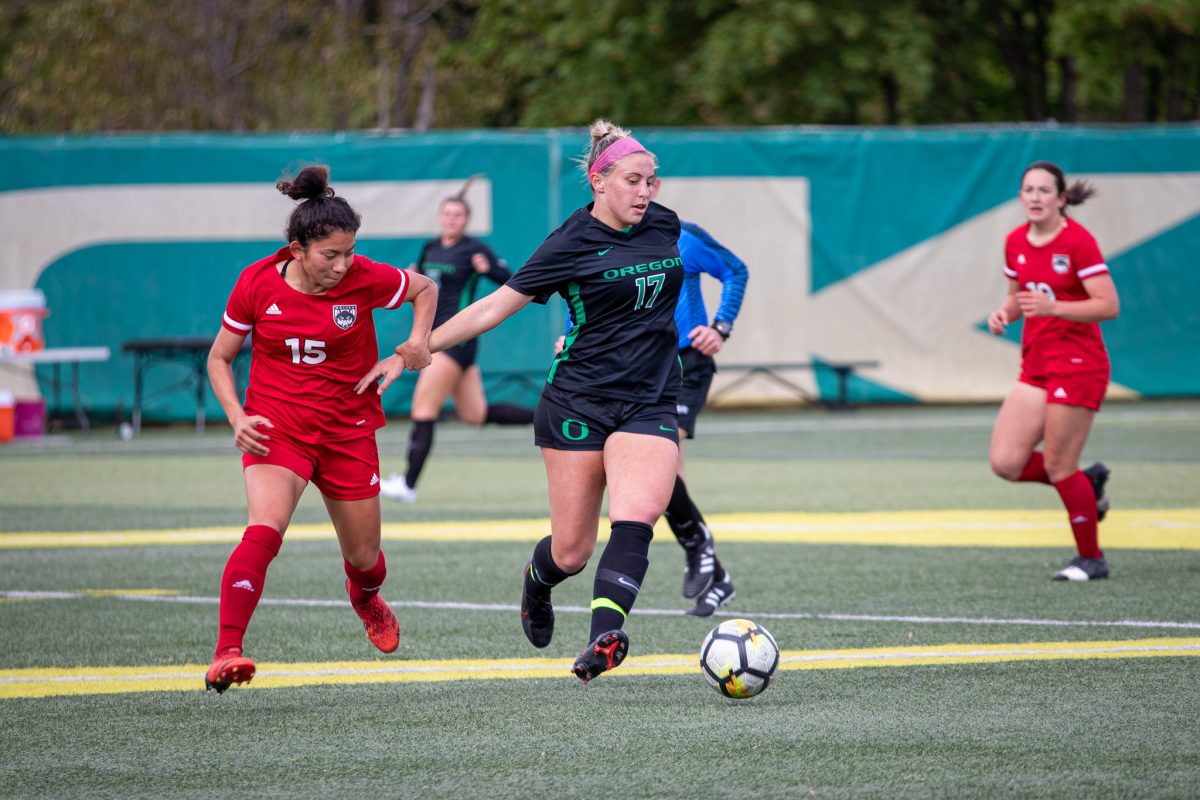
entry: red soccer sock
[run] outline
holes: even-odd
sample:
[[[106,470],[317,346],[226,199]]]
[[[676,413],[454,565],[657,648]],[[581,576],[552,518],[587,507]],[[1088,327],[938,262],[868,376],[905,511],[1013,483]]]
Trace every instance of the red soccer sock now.
[[[1076,471],[1073,475],[1054,484],[1068,512],[1079,555],[1085,558],[1099,558],[1103,555],[1098,544],[1097,517],[1097,503],[1090,479],[1081,471]]]
[[[247,528],[242,539],[229,558],[222,577],[219,614],[220,628],[216,651],[217,655],[232,648],[241,651],[245,631],[262,594],[268,565],[278,553],[282,542],[281,533],[267,526],[253,525]]]
[[[1019,482],[1038,482],[1048,484],[1052,483],[1046,470],[1044,464],[1044,457],[1042,451],[1034,451],[1027,462],[1017,480]]]
[[[376,565],[368,570],[361,570],[355,567],[348,561],[344,561],[344,568],[349,580],[348,589],[352,603],[361,606],[369,602],[380,590],[386,578],[387,571],[384,555],[381,549]]]

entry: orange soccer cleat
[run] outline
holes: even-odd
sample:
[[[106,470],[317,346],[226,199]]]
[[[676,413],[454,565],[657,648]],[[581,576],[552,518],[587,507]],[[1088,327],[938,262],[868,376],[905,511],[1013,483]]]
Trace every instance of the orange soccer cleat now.
[[[206,690],[214,690],[219,694],[236,684],[249,683],[255,674],[256,666],[253,660],[241,656],[241,651],[236,649],[229,649],[215,656],[206,674],[205,679]]]
[[[351,601],[351,605],[362,621],[369,639],[379,650],[385,653],[395,652],[399,645],[400,626],[397,617],[380,595],[376,592],[367,603],[360,605]],[[348,594],[350,590],[350,580],[346,583]]]

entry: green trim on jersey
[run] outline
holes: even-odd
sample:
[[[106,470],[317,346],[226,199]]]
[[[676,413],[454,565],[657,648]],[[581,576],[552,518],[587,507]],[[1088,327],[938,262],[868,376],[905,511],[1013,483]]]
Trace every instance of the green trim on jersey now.
[[[566,361],[569,356],[569,349],[580,333],[586,320],[579,284],[573,281],[568,284],[569,302],[571,308],[573,325],[571,329],[565,337],[564,346],[554,360],[547,376],[546,383],[552,384],[555,373],[560,363]]]
[[[481,276],[479,272],[475,272],[466,282],[459,296],[459,311],[465,308],[472,303],[475,290]]]

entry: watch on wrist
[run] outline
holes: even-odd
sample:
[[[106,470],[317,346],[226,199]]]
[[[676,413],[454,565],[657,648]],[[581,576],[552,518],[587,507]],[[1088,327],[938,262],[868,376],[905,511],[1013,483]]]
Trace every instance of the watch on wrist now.
[[[726,340],[728,339],[732,331],[732,323],[725,320],[717,320],[712,323],[711,327],[716,330],[721,337]]]

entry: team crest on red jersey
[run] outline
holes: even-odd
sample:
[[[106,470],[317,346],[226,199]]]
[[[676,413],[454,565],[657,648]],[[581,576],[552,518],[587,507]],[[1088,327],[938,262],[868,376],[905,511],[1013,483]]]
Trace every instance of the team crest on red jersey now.
[[[1057,274],[1064,275],[1068,273],[1070,269],[1070,257],[1066,254],[1053,254],[1051,260],[1051,265],[1053,269]]]
[[[332,308],[333,318],[336,325],[343,330],[347,330],[353,326],[357,318],[357,305],[334,305]]]

